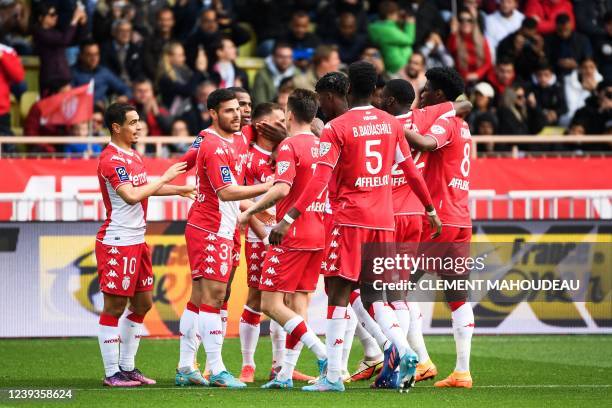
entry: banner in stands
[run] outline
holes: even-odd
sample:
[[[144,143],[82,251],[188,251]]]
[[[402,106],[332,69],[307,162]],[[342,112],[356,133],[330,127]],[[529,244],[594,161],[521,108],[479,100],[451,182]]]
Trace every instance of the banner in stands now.
[[[612,158],[529,158],[523,159],[488,158],[472,160],[470,168],[470,189],[472,193],[505,194],[514,191],[526,191],[540,192],[561,191],[608,190],[612,189],[612,182],[609,176],[609,170],[612,166]],[[82,192],[95,192],[99,190],[96,173],[97,161],[93,159],[1,159],[0,164],[0,172],[3,176],[0,185],[0,193],[19,193],[46,194],[56,192],[72,194]],[[57,212],[54,203],[45,203],[46,210],[52,218],[41,218],[47,220],[76,220],[75,205],[67,205]],[[33,206],[32,202],[13,207],[10,202],[0,202],[0,220],[26,220],[15,216],[14,212],[21,210],[31,211]],[[146,163],[149,177],[160,176],[173,161],[168,159],[148,159]],[[508,219],[508,201],[494,201],[492,205],[492,219]],[[595,204],[596,218],[612,218],[612,211],[609,199]],[[569,210],[569,200],[558,200],[557,218],[568,218]],[[525,211],[524,202],[517,200],[512,209],[515,218],[522,218]],[[545,206],[540,214],[539,207],[533,209],[533,218],[550,218],[549,207]],[[584,204],[577,203],[574,209],[574,218],[586,218]],[[152,207],[150,211],[150,220],[165,220],[157,209]],[[486,214],[486,201],[480,201],[477,214]],[[187,175],[187,181],[193,182],[193,175]],[[178,183],[186,181],[184,176],[175,181]]]
[[[39,337],[94,336],[97,332],[98,315],[102,306],[102,297],[99,291],[94,250],[94,237],[100,223],[88,222],[16,222],[0,224],[0,306],[4,314],[0,324],[0,337]],[[526,302],[524,298],[513,302],[499,302],[491,296],[473,304],[478,334],[536,333],[612,333],[612,295],[611,291],[612,225],[597,221],[517,222],[475,222],[473,242],[500,242],[513,243],[536,242],[538,256],[528,257],[513,265],[513,271],[524,274],[538,275],[555,273],[556,258],[552,255],[558,253],[559,243],[580,242],[596,242],[605,244],[607,249],[594,254],[592,262],[606,267],[593,267],[590,280],[593,284],[584,302],[575,302],[543,290],[530,293],[531,298],[538,298],[538,302]],[[176,336],[180,317],[189,296],[191,282],[183,232],[185,222],[151,222],[148,228],[147,241],[151,248],[155,282],[153,294],[154,306],[145,319],[145,326],[149,336]],[[234,336],[238,334],[238,324],[247,292],[246,279],[246,263],[243,252],[240,266],[234,279],[229,307],[228,334]],[[450,312],[445,302],[421,304],[424,317],[425,333],[450,333]],[[326,301],[321,279],[309,310],[310,323],[318,333],[323,333],[325,325]],[[267,333],[268,320],[262,323],[262,332]]]

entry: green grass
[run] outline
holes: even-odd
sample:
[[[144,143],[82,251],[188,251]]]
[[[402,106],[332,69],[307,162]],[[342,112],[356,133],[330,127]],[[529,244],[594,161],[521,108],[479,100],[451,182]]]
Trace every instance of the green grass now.
[[[174,371],[178,358],[178,339],[143,339],[137,361],[139,368],[159,382],[156,386],[133,389],[108,389],[101,386],[102,368],[97,341],[93,339],[41,340],[0,340],[0,388],[70,388],[74,390],[74,399],[69,402],[12,402],[7,400],[5,392],[0,399],[0,406],[69,406],[156,407],[214,406],[283,408],[296,406],[315,407],[405,407],[448,406],[467,407],[580,406],[605,406],[612,400],[612,336],[598,335],[577,335],[571,336],[479,336],[474,338],[472,352],[472,374],[475,382],[472,390],[448,389],[434,389],[432,382],[420,383],[407,395],[387,390],[369,390],[365,381],[349,385],[343,394],[305,394],[298,389],[278,391],[258,389],[267,376],[270,363],[270,342],[267,337],[261,338],[256,357],[258,381],[246,390],[232,390],[209,388],[180,388],[174,386]],[[431,355],[443,377],[453,369],[455,356],[453,339],[448,336],[428,336],[427,341]],[[228,368],[237,375],[241,362],[239,339],[227,339],[224,348],[224,359]],[[312,375],[315,370],[314,358],[308,350],[304,350],[297,368]],[[360,344],[355,340],[350,366],[354,367],[361,354]]]

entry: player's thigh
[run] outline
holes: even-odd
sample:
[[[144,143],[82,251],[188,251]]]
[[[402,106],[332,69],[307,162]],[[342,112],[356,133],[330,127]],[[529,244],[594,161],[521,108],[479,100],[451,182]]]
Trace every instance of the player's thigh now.
[[[107,293],[103,293],[103,299],[104,303],[103,308],[103,313],[118,317],[123,313],[128,302],[128,297],[124,296]]]
[[[321,266],[324,256],[324,250],[317,250],[313,251],[295,251],[300,253],[299,263],[294,266],[297,270],[302,270],[301,276],[295,278],[299,279],[296,291],[298,292],[313,293],[316,289],[320,273]]]
[[[131,299],[130,297],[130,305],[129,309],[133,312],[139,315],[144,315],[151,309],[153,302],[153,296],[152,291],[137,291]]]
[[[215,280],[207,279],[201,279],[202,297],[202,303],[209,305],[214,307],[221,308],[224,301],[227,289],[227,284],[223,282]]]

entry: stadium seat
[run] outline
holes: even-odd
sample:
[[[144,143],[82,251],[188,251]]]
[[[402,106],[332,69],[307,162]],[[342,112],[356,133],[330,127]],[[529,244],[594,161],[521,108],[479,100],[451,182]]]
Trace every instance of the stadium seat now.
[[[13,94],[10,94],[10,113],[11,117],[10,125],[12,129],[19,127],[21,124],[20,105],[18,101],[16,99]]]
[[[40,92],[39,79],[40,63],[40,59],[36,56],[21,56],[22,62],[25,69],[25,73],[26,81],[28,85],[28,90],[34,92],[38,94]]]
[[[257,40],[256,35],[252,27],[249,23],[243,22],[239,22],[239,26],[249,32],[251,36],[250,40],[246,43],[242,45],[238,48],[238,55],[245,57],[252,57],[256,56],[257,44]]]
[[[260,69],[264,66],[264,59],[256,57],[241,57],[243,56],[237,58],[236,65],[246,71],[249,79],[249,86],[253,86],[256,73]]]
[[[20,116],[22,120],[26,117],[31,107],[38,99],[38,92],[32,91],[30,90],[25,92],[21,97],[19,110]]]

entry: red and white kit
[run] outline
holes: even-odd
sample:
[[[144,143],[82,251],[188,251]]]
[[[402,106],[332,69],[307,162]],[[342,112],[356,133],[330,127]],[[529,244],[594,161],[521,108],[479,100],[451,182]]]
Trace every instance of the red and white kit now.
[[[271,246],[266,255],[262,269],[260,289],[266,291],[292,292],[299,291],[310,292],[315,290],[319,275],[325,242],[323,220],[327,193],[325,189],[305,210],[302,215],[291,225],[280,246]],[[291,137],[283,141],[278,147],[278,154],[275,173],[275,183],[285,183],[291,186],[289,194],[276,204],[276,218],[279,222],[300,196],[312,179],[314,169],[319,153],[319,140],[311,133],[303,133]]]
[[[109,294],[132,297],[135,292],[153,290],[153,276],[150,251],[145,242],[147,199],[133,205],[127,204],[116,191],[120,186],[128,183],[136,187],[147,184],[147,173],[141,156],[133,150],[123,150],[111,142],[100,155],[97,173],[106,211],[106,218],[97,235],[95,251],[98,267],[98,277],[101,291]]]

